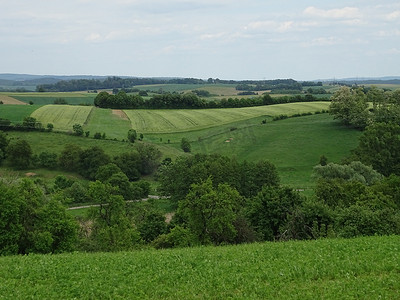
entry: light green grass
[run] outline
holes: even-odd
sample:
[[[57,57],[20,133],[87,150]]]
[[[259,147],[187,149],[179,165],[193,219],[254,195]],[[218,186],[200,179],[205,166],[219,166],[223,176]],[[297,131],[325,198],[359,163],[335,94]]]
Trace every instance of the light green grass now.
[[[318,114],[305,116],[276,121],[272,121],[271,117],[260,117],[211,128],[196,131],[176,133],[156,134],[145,134],[145,140],[149,140],[157,144],[163,144],[180,150],[180,142],[183,137],[189,139],[192,149],[192,153],[203,153],[208,154],[217,153],[228,156],[234,156],[240,161],[246,160],[251,161],[267,160],[272,162],[277,168],[283,184],[300,189],[312,189],[315,184],[312,174],[312,168],[319,163],[320,156],[325,155],[329,162],[340,163],[342,159],[350,154],[350,150],[356,148],[361,132],[344,126],[327,114]],[[262,124],[263,119],[267,119],[267,124]]]
[[[25,117],[29,117],[34,111],[40,107],[39,105],[12,105],[6,104],[8,105],[0,105],[0,118],[7,119],[8,119],[13,123],[22,123],[22,122]]]
[[[93,100],[98,95],[95,93],[73,92],[52,92],[38,93],[32,92],[34,93],[7,93],[7,95],[24,102],[28,104],[31,100],[35,104],[45,105],[48,104],[53,104],[55,100],[60,98],[65,99],[68,103],[72,105],[85,104],[93,104]]]
[[[213,127],[262,116],[275,116],[281,114],[291,115],[292,114],[317,111],[328,108],[329,103],[325,102],[314,102],[310,103],[296,103],[254,107],[218,109],[202,109],[160,110],[124,110],[131,121],[133,128],[142,133],[157,133],[180,132],[190,131]]]
[[[115,114],[113,114],[111,109],[107,109],[93,108],[84,127],[84,131],[89,130],[92,137],[96,132],[106,133],[106,137],[112,139],[116,138],[120,140],[127,139],[127,133],[131,126],[129,119],[125,119]]]
[[[85,124],[91,111],[94,108],[90,106],[82,106],[60,105],[47,105],[41,107],[33,112],[31,116],[35,118],[43,124],[53,123],[54,127],[54,130],[63,131],[72,131],[72,127],[74,124],[78,124],[82,125]]]
[[[368,237],[344,240],[340,239],[240,245],[236,246],[191,248],[159,251],[151,250],[115,253],[76,253],[57,255],[37,255],[0,257],[0,295],[5,299],[252,299],[400,299],[400,268],[399,235],[389,237]]]

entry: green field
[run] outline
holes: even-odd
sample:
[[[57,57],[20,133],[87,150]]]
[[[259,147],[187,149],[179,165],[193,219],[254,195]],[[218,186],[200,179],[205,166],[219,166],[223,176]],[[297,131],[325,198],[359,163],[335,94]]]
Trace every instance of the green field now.
[[[328,114],[314,114],[316,115],[305,116],[274,121],[267,117],[267,124],[260,124],[264,117],[260,117],[211,128],[195,131],[177,133],[151,134],[145,135],[145,139],[160,145],[166,145],[180,149],[180,142],[183,137],[189,139],[193,153],[203,153],[207,154],[216,153],[229,156],[234,156],[240,161],[246,160],[251,161],[268,160],[276,166],[283,183],[299,189],[312,189],[315,183],[311,176],[313,166],[317,165],[321,155],[325,155],[329,162],[339,163],[342,159],[350,154],[350,150],[354,149],[358,144],[358,138],[361,134],[359,130],[350,129],[336,121]]]
[[[0,257],[0,296],[5,299],[179,299],[400,299],[400,236],[389,237],[368,237],[343,240],[337,239],[328,239],[313,241],[295,241],[280,243],[268,243],[218,247],[207,247],[166,250],[153,250],[113,253],[75,253],[56,255],[37,255]]]
[[[72,126],[75,124],[85,124],[91,111],[94,108],[91,106],[81,106],[59,105],[47,105],[41,107],[33,112],[31,116],[35,118],[44,125],[50,123],[54,124],[54,130],[65,131],[72,131]]]
[[[96,132],[106,133],[106,137],[112,139],[116,138],[120,140],[127,139],[127,131],[131,128],[131,124],[129,119],[123,116],[118,115],[114,112],[123,112],[119,110],[103,109],[94,107],[89,116],[86,123],[85,122],[84,131],[89,130],[92,137]]]
[[[31,100],[34,104],[41,105],[53,104],[55,99],[62,99],[66,100],[68,104],[75,105],[84,104],[88,104],[92,105],[94,99],[97,95],[96,93],[74,92],[49,92],[41,93],[34,92],[30,93],[7,93],[7,95],[28,104]]]
[[[223,125],[239,121],[250,119],[261,116],[274,116],[282,114],[292,115],[296,113],[313,112],[329,108],[329,102],[313,102],[311,103],[295,103],[253,107],[239,108],[193,110],[189,109],[185,110],[124,110],[131,121],[133,128],[142,133],[159,133],[178,132],[191,131]]]
[[[29,117],[34,111],[40,107],[41,106],[35,105],[12,105],[6,104],[8,105],[0,105],[0,118],[7,119],[11,121],[13,123],[22,123],[22,122],[25,117]]]

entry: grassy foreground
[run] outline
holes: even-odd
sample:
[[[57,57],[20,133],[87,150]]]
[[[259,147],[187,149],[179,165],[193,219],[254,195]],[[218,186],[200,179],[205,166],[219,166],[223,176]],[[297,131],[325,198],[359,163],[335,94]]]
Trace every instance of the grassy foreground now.
[[[115,253],[77,253],[57,255],[37,255],[4,257],[0,257],[0,295],[7,299],[75,299],[225,299],[229,298],[258,299],[400,299],[400,236],[389,237],[370,237],[344,240],[338,239],[296,242],[254,244],[235,246],[190,248],[158,251],[152,250]]]

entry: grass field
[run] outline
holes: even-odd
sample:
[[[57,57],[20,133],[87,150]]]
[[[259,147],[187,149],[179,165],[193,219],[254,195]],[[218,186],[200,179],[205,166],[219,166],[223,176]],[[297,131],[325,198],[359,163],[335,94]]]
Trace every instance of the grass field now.
[[[250,119],[261,116],[274,116],[282,114],[292,115],[290,114],[318,111],[328,108],[329,103],[325,102],[314,102],[310,103],[294,103],[255,107],[237,108],[218,109],[192,110],[124,110],[131,121],[133,128],[142,133],[157,133],[180,132],[190,131],[228,124],[234,122]]]
[[[85,122],[84,131],[89,130],[92,137],[96,132],[106,133],[106,137],[111,138],[111,139],[116,138],[120,140],[127,139],[127,133],[131,126],[130,120],[124,115],[123,111],[119,110],[104,109],[96,108],[94,107],[89,116],[86,123]]]
[[[62,98],[62,99],[66,100],[68,104],[74,105],[85,104],[93,104],[93,101],[97,94],[93,93],[77,92],[53,92],[37,93],[34,92],[30,93],[7,93],[7,95],[28,104],[31,100],[34,104],[41,105],[53,104],[54,100]]]
[[[16,123],[21,123],[25,117],[29,117],[31,114],[33,112],[41,106],[35,105],[0,105],[0,118],[9,119],[11,122]]]
[[[180,299],[400,299],[400,236],[389,237],[368,237],[344,240],[333,239],[240,245],[236,246],[191,248],[168,250],[150,250],[115,253],[76,253],[56,255],[37,255],[0,257],[0,295],[6,299]]]
[[[180,150],[180,142],[183,137],[189,139],[193,153],[217,153],[229,156],[235,156],[239,160],[257,161],[262,159],[271,161],[277,168],[283,184],[289,185],[295,188],[304,189],[313,188],[315,182],[311,176],[313,166],[319,163],[320,156],[325,155],[329,161],[338,163],[358,145],[358,139],[362,132],[345,127],[328,114],[316,114],[277,121],[273,121],[269,117],[266,124],[260,124],[264,117],[260,117],[202,130],[178,133],[152,134],[145,135],[145,139],[158,144],[166,144]]]
[[[43,124],[53,123],[54,127],[54,130],[65,131],[72,131],[72,126],[75,124],[85,124],[91,111],[94,108],[91,106],[82,106],[60,105],[47,105],[41,107],[33,112],[31,116],[35,118]]]

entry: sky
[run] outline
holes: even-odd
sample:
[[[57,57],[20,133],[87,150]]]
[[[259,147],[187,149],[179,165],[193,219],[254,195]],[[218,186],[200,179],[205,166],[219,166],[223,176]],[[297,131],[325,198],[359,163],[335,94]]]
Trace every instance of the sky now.
[[[0,0],[1,15],[0,22],[0,73],[10,73],[52,75],[105,75],[151,77],[181,77],[261,80],[265,79],[292,78],[298,80],[308,80],[355,77],[400,76],[400,4],[399,0],[363,1],[337,1],[261,0],[233,1],[225,0],[67,0]]]

